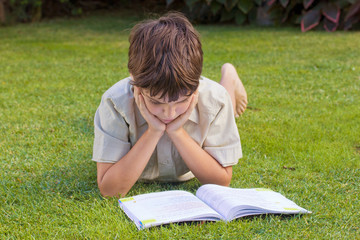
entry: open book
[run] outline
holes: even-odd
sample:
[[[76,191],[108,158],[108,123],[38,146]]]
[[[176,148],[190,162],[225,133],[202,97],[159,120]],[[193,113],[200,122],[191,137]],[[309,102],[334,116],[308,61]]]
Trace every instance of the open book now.
[[[177,190],[151,193],[139,195],[131,197],[118,199],[120,206],[127,215],[136,225],[138,229],[141,229],[164,224],[179,222],[194,221],[220,221],[218,220],[229,221],[238,218],[251,215],[270,214],[288,214],[311,213],[305,209],[300,207],[293,202],[282,195],[269,189],[258,188],[250,189],[239,189],[210,184],[207,184],[200,187],[197,191],[195,196],[191,193],[184,191]]]

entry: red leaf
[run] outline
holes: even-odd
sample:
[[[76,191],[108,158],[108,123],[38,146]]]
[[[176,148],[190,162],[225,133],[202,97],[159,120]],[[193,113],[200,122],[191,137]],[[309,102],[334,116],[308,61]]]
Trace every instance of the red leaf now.
[[[330,3],[326,5],[322,10],[323,15],[329,20],[337,24],[339,22],[340,14],[340,9],[337,5],[333,3]]]
[[[352,26],[358,22],[360,22],[360,13],[359,15],[355,15],[346,21],[344,23],[344,30],[348,30],[352,28]]]
[[[258,7],[257,10],[256,20],[257,24],[261,25],[262,26],[269,26],[273,24],[273,22],[268,11],[267,11],[265,6],[261,7]]]
[[[314,1],[315,0],[303,0],[303,4],[305,9],[308,9],[310,6]]]
[[[336,23],[326,18],[324,20],[324,27],[326,30],[326,31],[330,32],[334,32],[338,26],[338,23]]]
[[[281,22],[284,23],[289,17],[290,12],[291,12],[297,3],[296,1],[291,1],[290,3],[289,1],[289,5],[285,8],[285,14],[284,14]],[[301,19],[296,23],[299,24],[300,24]]]
[[[345,17],[345,21],[346,21],[352,17],[353,16],[357,14],[360,14],[360,0],[358,1],[352,5],[351,6],[348,12]]]
[[[276,0],[267,0],[267,5],[270,6],[274,4]]]
[[[305,14],[302,18],[301,23],[301,28],[302,32],[305,32],[313,28],[318,25],[321,17],[320,11],[318,10],[311,10]]]
[[[344,29],[345,31],[351,29],[352,25],[352,22],[351,21],[348,21],[344,22]]]

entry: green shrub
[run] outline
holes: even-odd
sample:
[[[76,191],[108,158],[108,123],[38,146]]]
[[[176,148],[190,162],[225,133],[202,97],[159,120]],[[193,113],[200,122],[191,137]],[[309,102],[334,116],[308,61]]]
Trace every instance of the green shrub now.
[[[4,5],[5,13],[6,17],[4,19],[4,23],[25,22],[35,22],[40,20],[43,18],[58,16],[71,15],[75,16],[82,14],[82,8],[78,6],[77,1],[65,0],[59,0],[55,1],[47,0],[5,0]]]
[[[110,9],[126,7],[132,2],[136,3],[139,1],[123,0],[0,0],[0,22],[6,23],[23,22],[35,22],[40,20],[44,18],[51,18],[59,16],[78,16],[82,15],[84,11],[102,9]]]
[[[35,22],[45,18],[51,18],[61,16],[80,16],[85,12],[95,10],[104,9],[108,10],[131,9],[135,10],[138,12],[163,12],[167,9],[165,0],[0,0],[0,23],[4,23],[6,24],[18,22]],[[185,5],[181,1],[180,5]]]

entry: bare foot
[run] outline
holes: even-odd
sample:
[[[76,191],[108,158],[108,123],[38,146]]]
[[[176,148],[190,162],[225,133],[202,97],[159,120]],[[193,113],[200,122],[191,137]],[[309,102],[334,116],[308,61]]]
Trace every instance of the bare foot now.
[[[220,84],[224,86],[229,93],[232,99],[234,111],[235,116],[237,117],[242,114],[245,110],[247,106],[248,103],[247,98],[247,94],[243,84],[239,77],[235,68],[232,64],[228,63],[225,63],[222,67],[221,72],[222,76],[221,79]]]

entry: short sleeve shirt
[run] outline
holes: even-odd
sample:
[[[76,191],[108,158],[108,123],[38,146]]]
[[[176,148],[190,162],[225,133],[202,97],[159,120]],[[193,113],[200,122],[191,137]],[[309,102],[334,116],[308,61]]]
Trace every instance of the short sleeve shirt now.
[[[199,91],[198,102],[188,120],[183,127],[185,130],[198,144],[224,167],[235,165],[242,156],[242,152],[239,134],[235,120],[231,101],[230,97],[226,90],[218,83],[201,76],[199,86]],[[130,84],[131,78],[129,77],[118,82],[105,92],[102,97],[101,102],[96,112],[94,120],[94,131],[93,160],[97,162],[110,163],[115,163],[128,153],[131,148],[148,128],[147,122],[142,116],[135,102],[133,91],[133,86]],[[142,174],[139,180],[176,181],[183,181],[188,180],[194,177],[168,136],[165,132],[159,141]]]

